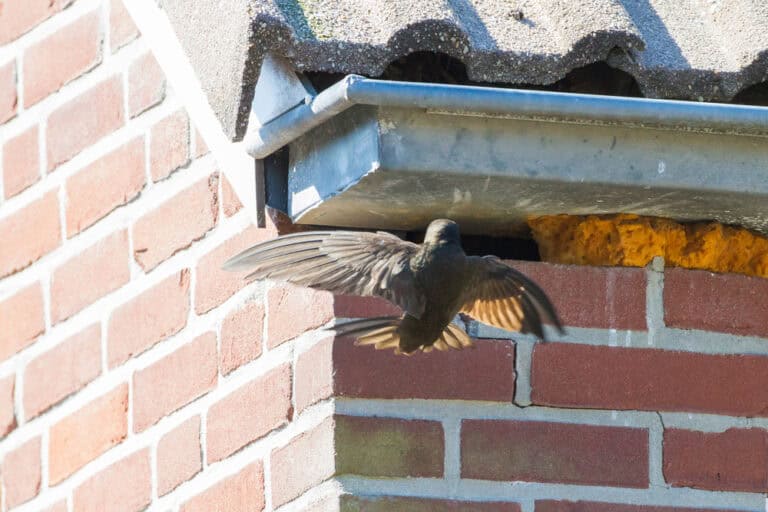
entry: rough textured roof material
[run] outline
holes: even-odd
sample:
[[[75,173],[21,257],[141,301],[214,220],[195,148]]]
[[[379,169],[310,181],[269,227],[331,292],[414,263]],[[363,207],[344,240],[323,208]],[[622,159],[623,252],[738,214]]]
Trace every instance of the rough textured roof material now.
[[[601,60],[634,76],[644,96],[726,102],[748,86],[768,80],[768,3],[764,0],[426,0],[414,1],[376,0],[208,0],[158,0],[168,12],[225,126],[242,136],[244,114],[262,56],[268,51],[284,55],[300,70],[380,75],[390,62],[416,51],[441,52],[464,62],[471,81],[519,84],[550,84],[562,78],[571,70]],[[222,91],[236,92],[237,99],[220,96]],[[242,80],[234,86],[223,81]],[[232,66],[244,66],[232,73]]]

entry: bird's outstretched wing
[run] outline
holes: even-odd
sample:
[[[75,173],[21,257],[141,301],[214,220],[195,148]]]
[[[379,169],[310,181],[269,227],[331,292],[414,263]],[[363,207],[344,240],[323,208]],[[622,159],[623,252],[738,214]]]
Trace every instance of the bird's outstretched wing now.
[[[387,232],[311,231],[286,235],[256,245],[235,256],[224,264],[224,269],[250,271],[249,277],[275,279],[335,293],[368,296],[382,296],[418,319],[424,312],[425,300],[415,281],[410,265],[410,259],[419,249],[418,245],[402,240]]]
[[[462,312],[484,323],[509,330],[531,333],[543,340],[542,315],[549,319],[556,328],[563,332],[562,326],[553,306],[541,288],[520,272],[506,265],[494,256],[481,257],[473,256],[467,258],[471,270],[463,300]]]

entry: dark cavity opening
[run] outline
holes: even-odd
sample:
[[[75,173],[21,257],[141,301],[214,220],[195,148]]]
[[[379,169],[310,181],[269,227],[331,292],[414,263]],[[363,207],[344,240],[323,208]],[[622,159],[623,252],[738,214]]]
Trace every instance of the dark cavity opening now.
[[[733,99],[732,103],[744,105],[763,106],[768,106],[768,80],[748,87],[739,92]]]
[[[529,238],[518,238],[496,237],[481,235],[462,235],[462,246],[466,254],[476,256],[495,255],[502,259],[520,260],[529,261],[541,261],[538,247],[535,241]],[[417,243],[421,243],[424,237],[425,231],[413,231],[400,234],[405,239]]]

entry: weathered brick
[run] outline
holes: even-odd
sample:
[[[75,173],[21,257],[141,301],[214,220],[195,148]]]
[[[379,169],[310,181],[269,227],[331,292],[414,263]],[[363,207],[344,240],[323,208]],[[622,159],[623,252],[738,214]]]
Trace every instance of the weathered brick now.
[[[0,238],[3,242],[3,249],[0,253],[0,278],[7,276],[25,268],[60,245],[61,239],[61,229],[59,217],[59,202],[57,196],[57,190],[51,190],[42,197],[34,201],[25,207],[4,219],[0,219]]]
[[[190,130],[188,117],[184,111],[178,111],[160,121],[150,129],[150,170],[153,181],[161,180],[189,162],[189,150]]]
[[[51,280],[51,321],[56,323],[69,317],[97,300],[127,283],[130,279],[129,254],[127,232],[123,230],[110,235],[89,247],[54,270]]]
[[[570,344],[547,343],[536,345],[533,353],[532,370],[532,400],[535,404],[553,406],[609,409],[706,412],[739,416],[768,416],[768,357],[752,355],[716,355],[646,349],[638,349]]]
[[[94,400],[82,408],[61,420],[51,427],[49,445],[49,480],[52,485],[61,481],[110,448],[123,440],[127,433],[128,384],[123,384]]]
[[[507,263],[524,273],[541,286],[551,299],[564,324],[581,327],[626,329],[631,330],[646,330],[646,275],[643,268],[593,267],[574,265],[561,265],[538,262],[508,261]]]
[[[143,138],[138,137],[128,142],[99,159],[68,179],[65,186],[67,198],[66,210],[67,236],[70,237],[92,225],[118,207],[127,203],[136,197],[144,187],[146,181],[145,172],[145,152]]]
[[[143,449],[115,463],[91,477],[73,491],[73,512],[89,512],[93,511],[108,512],[137,512],[144,509],[151,502],[151,473],[148,449]]]
[[[48,118],[47,129],[47,149],[48,171],[54,170],[58,165],[69,160],[81,151],[122,126],[125,122],[122,79],[118,74],[105,80],[56,109]]]
[[[333,296],[329,292],[319,291],[291,285],[279,285],[267,290],[267,343],[270,349],[307,331],[324,325],[334,317],[333,302]]]
[[[275,236],[267,230],[250,227],[229,239],[200,259],[196,271],[196,279],[195,310],[198,314],[202,314],[218,306],[248,283],[245,278],[249,272],[229,272],[222,269],[222,265],[226,260],[254,244]]]
[[[3,8],[0,18],[0,45],[7,43],[17,38],[34,27],[41,22],[73,2],[73,0],[5,0],[3,3]]]
[[[692,508],[686,508],[659,506],[635,505],[595,502],[577,501],[579,502],[567,501],[544,500],[535,502],[535,512],[739,512],[735,510]]]
[[[679,487],[691,487],[705,489],[756,492],[768,492],[768,435],[764,429],[730,429],[724,432],[710,433],[673,429],[665,429],[663,448],[663,468],[665,479],[669,484]]]
[[[291,374],[289,365],[285,364],[243,386],[211,406],[207,416],[207,459],[209,463],[223,459],[249,443],[265,435],[272,430],[287,423],[291,418]]]
[[[461,478],[502,481],[527,481],[646,488],[649,482],[648,467],[648,433],[643,429],[529,421],[485,420],[463,420],[461,434]]]
[[[101,328],[99,324],[95,324],[66,339],[57,346],[33,359],[24,370],[24,411],[27,418],[33,418],[68,396],[84,387],[101,373]]]
[[[188,480],[201,471],[202,467],[200,440],[200,417],[196,416],[189,419],[162,437],[158,443],[156,460],[157,468],[157,477],[158,495],[162,496],[170,492],[183,482]]]
[[[333,347],[334,385],[336,395],[363,398],[410,399],[451,399],[513,402],[515,387],[515,345],[508,341],[477,340],[474,349],[424,353],[418,353],[410,357],[397,356],[391,351],[377,351],[367,347],[355,346],[352,339],[344,338],[336,340]]]
[[[334,364],[334,338],[330,336],[317,343],[305,352],[299,354],[296,359],[294,382],[295,402],[298,414],[309,406],[319,401],[334,396],[334,384],[337,380]],[[339,342],[346,342],[351,340],[342,340]]]
[[[157,208],[145,214],[133,225],[134,258],[145,271],[150,270],[175,253],[188,247],[195,241],[200,239],[216,225],[218,214],[218,175],[214,174],[207,178],[199,181],[166,201]]]
[[[166,83],[165,76],[157,61],[151,52],[147,52],[131,63],[128,69],[128,106],[129,116],[132,118],[160,103],[165,98]]]
[[[44,310],[42,291],[40,284],[36,283],[18,291],[15,295],[0,301],[0,361],[4,360],[31,344],[37,336],[43,333],[45,329]]]
[[[98,64],[101,60],[100,12],[95,9],[31,45],[24,53],[24,98],[25,106],[31,106]]]
[[[189,270],[185,269],[168,277],[117,309],[113,312],[109,321],[107,346],[109,366],[114,367],[149,348],[166,338],[180,331],[186,324],[190,306],[189,289],[190,281]]]
[[[443,474],[444,448],[444,437],[442,425],[435,421],[398,419],[394,418],[343,416],[335,416],[336,474],[350,474],[380,477],[428,477],[441,478]]]
[[[0,123],[3,123],[9,119],[13,118],[16,114],[18,106],[18,98],[16,72],[16,61],[12,60],[0,66]],[[0,16],[0,28],[2,24],[2,16]]]
[[[16,428],[17,424],[15,416],[14,405],[15,375],[10,375],[4,378],[0,378],[0,439],[1,439]]]
[[[239,309],[229,314],[223,321],[221,329],[220,370],[225,375],[260,356],[262,352],[262,336],[264,316],[264,309],[262,304],[257,302],[249,302]]]
[[[124,45],[138,37],[139,31],[125,7],[122,0],[110,0],[110,14],[109,18],[110,26],[110,46],[113,53]]]
[[[152,365],[135,373],[133,383],[133,425],[136,432],[142,431],[155,423],[161,418],[206,393],[215,386],[217,378],[216,335],[211,332],[198,337]]]
[[[5,489],[6,507],[10,509],[28,501],[36,496],[40,490],[41,482],[41,440],[39,436],[26,442],[19,447],[7,453],[3,460],[2,466],[3,482]]]
[[[225,478],[183,504],[179,512],[258,512],[263,510],[265,506],[264,491],[264,476],[262,462],[256,462],[246,467],[234,475]]]
[[[222,203],[224,215],[228,217],[232,216],[242,208],[242,204],[233,189],[228,179],[225,177],[222,181]]]
[[[768,337],[768,280],[763,278],[733,274],[714,274],[709,272],[674,268],[665,269],[664,284],[664,318],[667,326],[685,329],[695,329],[724,332],[742,335]]]
[[[391,511],[406,512],[521,512],[520,504],[506,502],[473,502],[436,499],[401,497],[360,497],[348,495],[343,495],[340,499],[340,512],[387,512]]]
[[[334,450],[334,423],[332,419],[328,418],[315,428],[294,438],[288,444],[273,451],[271,457],[271,483],[273,506],[278,507],[296,498],[311,488],[334,475],[335,471]]]
[[[7,139],[2,148],[4,191],[5,198],[12,197],[37,182],[40,178],[39,144],[38,125],[34,125],[14,137]]]

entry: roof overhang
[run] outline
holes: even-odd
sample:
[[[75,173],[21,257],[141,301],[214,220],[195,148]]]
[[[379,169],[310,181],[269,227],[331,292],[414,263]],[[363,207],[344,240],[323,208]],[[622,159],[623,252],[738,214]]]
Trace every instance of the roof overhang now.
[[[768,233],[768,108],[733,105],[571,94],[511,89],[382,81],[350,76],[313,97],[296,92],[292,107],[247,134],[245,144],[250,154],[261,159],[288,145],[288,168],[272,165],[266,172],[268,203],[284,210],[298,223],[401,230],[421,229],[435,217],[453,217],[468,233],[517,234],[524,230],[527,216],[561,213],[584,214],[627,212],[686,220],[714,219]]]

